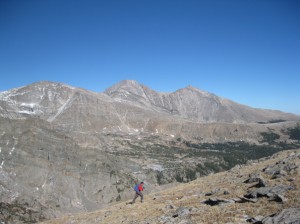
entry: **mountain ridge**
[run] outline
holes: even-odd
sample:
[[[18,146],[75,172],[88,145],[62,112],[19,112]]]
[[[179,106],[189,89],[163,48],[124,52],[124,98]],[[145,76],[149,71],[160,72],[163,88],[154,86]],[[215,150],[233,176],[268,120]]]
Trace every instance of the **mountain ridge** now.
[[[59,129],[67,131],[70,135],[77,136],[81,133],[86,133],[85,138],[81,137],[75,138],[79,145],[87,145],[93,142],[93,148],[102,143],[97,138],[91,137],[95,133],[113,132],[118,131],[126,135],[131,134],[138,135],[158,133],[175,136],[184,136],[188,139],[208,139],[206,134],[209,130],[203,132],[209,123],[215,136],[208,141],[215,141],[221,137],[233,141],[244,138],[237,131],[234,136],[229,134],[236,129],[236,124],[246,127],[250,124],[269,123],[275,121],[285,121],[296,122],[300,120],[300,116],[281,112],[258,109],[248,107],[189,86],[171,93],[159,93],[135,81],[126,80],[118,83],[102,93],[98,93],[60,83],[49,82],[45,81],[7,91],[0,93],[0,116],[22,119],[29,117],[43,119],[51,123]],[[232,127],[230,131],[225,132],[215,128],[216,124],[221,124]],[[263,125],[257,125],[258,129],[262,129]]]
[[[76,91],[81,91],[88,94],[99,94],[103,95],[103,93],[113,99],[119,101],[135,103],[134,100],[140,100],[139,102],[145,105],[149,106],[153,106],[162,108],[169,112],[169,114],[175,114],[179,106],[184,102],[180,101],[178,94],[186,97],[184,100],[186,101],[189,96],[191,100],[203,100],[207,97],[215,103],[215,107],[232,107],[232,106],[241,108],[245,110],[245,108],[250,111],[255,110],[261,111],[268,112],[272,113],[272,116],[280,114],[281,115],[287,115],[298,116],[291,113],[284,112],[277,110],[254,108],[241,104],[235,102],[225,98],[217,96],[215,94],[204,91],[190,85],[172,92],[167,93],[165,92],[157,92],[144,85],[141,84],[136,81],[132,80],[124,80],[108,88],[103,92],[98,93],[84,89],[76,87],[71,86],[63,83],[59,83],[46,81],[36,82],[29,85],[24,86],[1,92],[2,99],[7,98],[10,92],[15,92],[32,87],[49,89],[53,88],[54,92],[60,89],[68,89]],[[133,99],[128,99],[128,95],[122,96],[122,94],[130,94],[134,96]],[[219,120],[213,119],[208,119],[211,122],[219,122]],[[178,100],[177,105],[172,104],[172,100]],[[193,94],[200,93],[202,96],[196,95],[194,99],[193,98]],[[197,121],[203,122],[207,122],[207,119],[202,119]],[[184,118],[191,118],[191,116],[187,116],[183,115]],[[205,110],[210,110],[213,106],[211,106]],[[266,115],[259,115],[265,118],[266,120]],[[191,108],[188,107],[184,110],[188,110]],[[229,119],[228,122],[235,122]],[[184,95],[190,93],[190,95],[186,96]],[[238,121],[241,122],[242,118]],[[257,123],[257,120],[253,121]],[[226,113],[228,110],[226,108]]]
[[[161,108],[163,112],[167,111],[170,114],[180,115],[185,118],[200,122],[259,122],[259,119],[266,120],[267,118],[271,119],[272,116],[278,116],[278,114],[285,115],[290,114],[279,111],[254,108],[234,102],[225,98],[219,97],[214,94],[201,90],[190,85],[184,88],[182,88],[170,93],[159,93],[135,81],[130,81],[126,80],[116,84],[105,91],[110,96],[115,99],[130,102],[136,101],[143,106],[153,106],[157,108]],[[249,113],[252,118],[246,121],[241,114]],[[192,113],[187,112],[194,109],[198,116]],[[223,113],[226,113],[229,118],[225,119]],[[234,117],[239,117],[239,120],[234,120]],[[189,105],[185,105],[186,101],[190,103]],[[237,108],[237,110],[233,110],[230,108]],[[209,110],[210,115],[207,115]],[[272,115],[268,115],[269,112]]]

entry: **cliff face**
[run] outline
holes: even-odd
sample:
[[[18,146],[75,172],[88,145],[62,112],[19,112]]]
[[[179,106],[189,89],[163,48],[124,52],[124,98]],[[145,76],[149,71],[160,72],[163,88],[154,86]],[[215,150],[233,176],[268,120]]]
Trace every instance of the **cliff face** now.
[[[2,202],[19,205],[40,212],[41,216],[48,218],[70,212],[76,212],[86,210],[92,210],[116,200],[121,192],[123,197],[128,192],[128,188],[132,185],[133,181],[131,176],[126,176],[126,172],[131,171],[133,163],[122,157],[115,158],[115,156],[97,149],[79,147],[73,140],[53,130],[41,121],[27,119],[13,122],[1,119],[1,189],[0,193]]]
[[[244,106],[191,87],[184,88],[173,93],[158,93],[134,81],[124,81],[110,88],[103,93],[96,93],[58,83],[42,82],[0,93],[0,186],[1,206],[6,212],[3,219],[15,214],[12,223],[19,221],[35,221],[56,217],[68,212],[89,211],[97,209],[114,202],[130,198],[132,186],[138,181],[143,180],[147,182],[147,189],[154,192],[166,184],[191,181],[201,176],[228,169],[237,164],[244,163],[249,159],[255,159],[297,145],[290,137],[288,131],[296,126],[300,116],[275,111],[259,110]],[[265,140],[261,133],[265,133],[269,141]],[[19,213],[12,212],[19,209],[24,211]]]

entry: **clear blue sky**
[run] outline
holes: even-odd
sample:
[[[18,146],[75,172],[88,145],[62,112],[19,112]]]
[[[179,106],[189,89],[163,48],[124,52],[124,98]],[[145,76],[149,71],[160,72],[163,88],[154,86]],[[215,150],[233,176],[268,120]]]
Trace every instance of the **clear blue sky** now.
[[[122,80],[129,79],[135,80],[157,91],[164,92],[171,92],[189,85],[252,107],[280,110],[300,114],[300,1],[296,0],[183,0],[53,0],[0,0],[0,91],[44,80],[59,82],[99,92]]]

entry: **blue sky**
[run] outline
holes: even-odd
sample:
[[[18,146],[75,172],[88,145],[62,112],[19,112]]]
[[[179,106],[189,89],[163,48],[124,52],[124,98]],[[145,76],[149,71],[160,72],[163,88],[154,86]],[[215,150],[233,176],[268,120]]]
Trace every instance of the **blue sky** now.
[[[300,1],[294,0],[196,0],[122,0],[118,1],[112,0],[41,0],[0,0],[0,91],[44,80],[59,82],[99,92],[122,80],[128,79],[135,80],[157,91],[164,92],[172,92],[189,85],[252,107],[280,110],[300,114]]]

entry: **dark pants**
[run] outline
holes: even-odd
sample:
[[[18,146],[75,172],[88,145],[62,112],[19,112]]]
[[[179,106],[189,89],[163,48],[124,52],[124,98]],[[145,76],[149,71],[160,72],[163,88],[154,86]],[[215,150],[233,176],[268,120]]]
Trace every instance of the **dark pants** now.
[[[141,198],[141,202],[143,202],[143,193],[140,191],[136,191],[136,193],[132,202],[133,203],[134,203],[136,199],[140,196]]]

